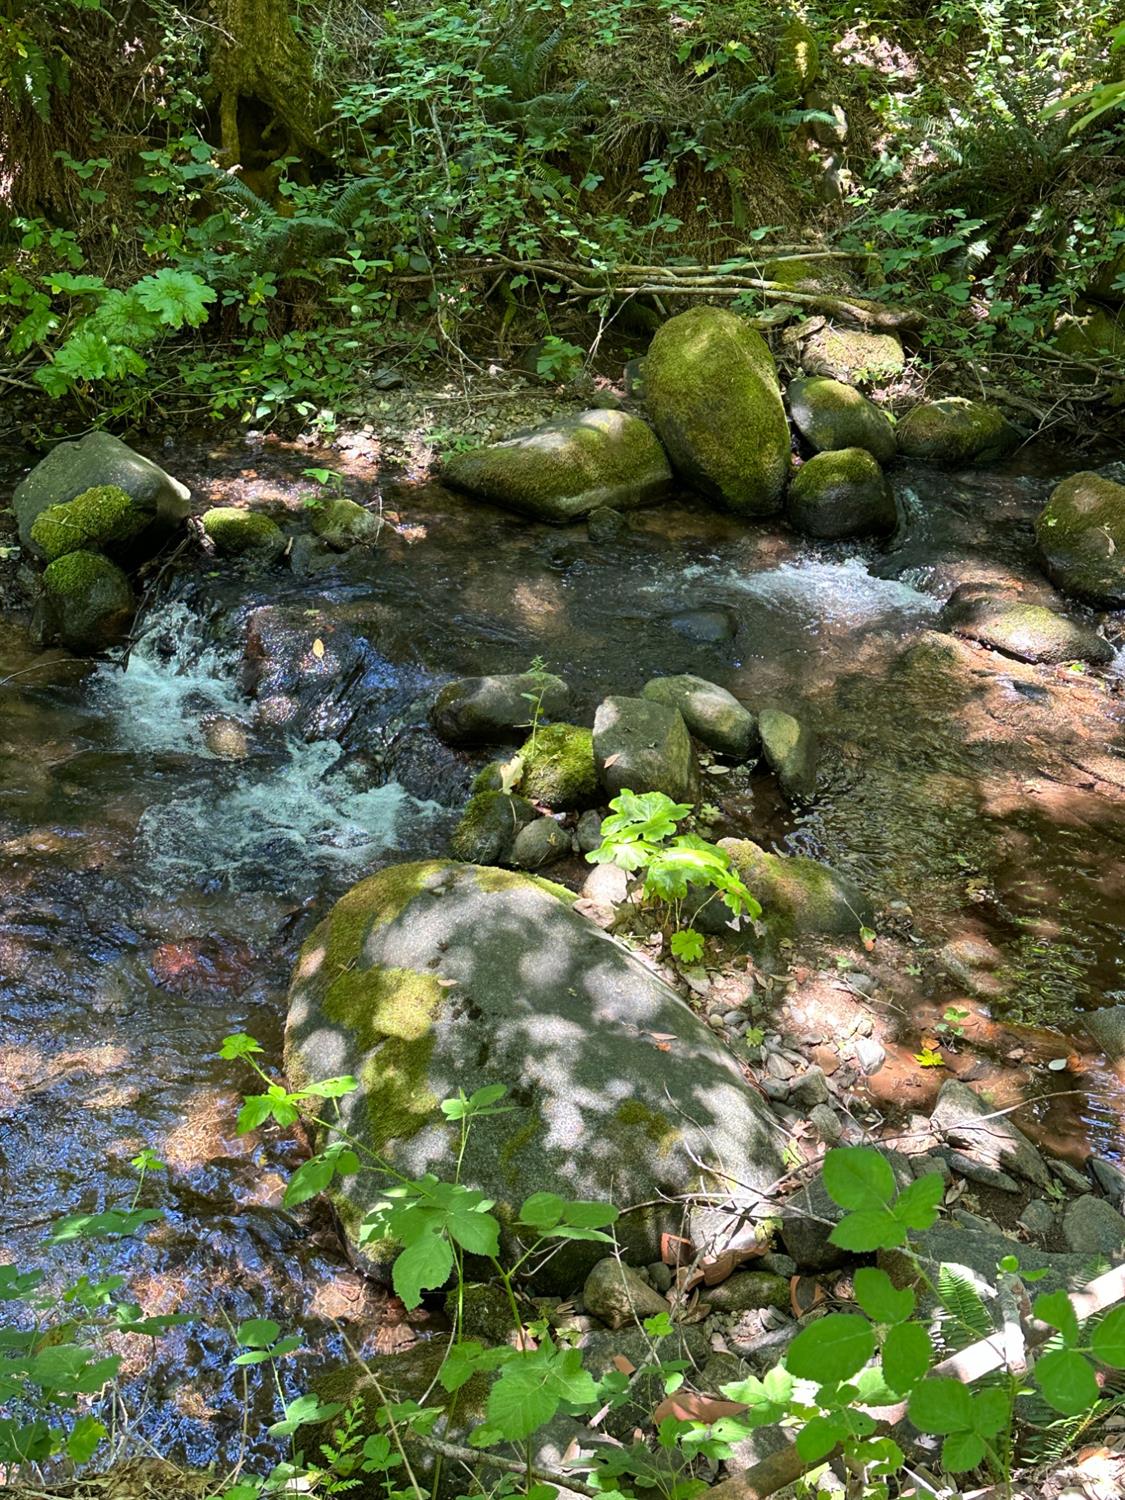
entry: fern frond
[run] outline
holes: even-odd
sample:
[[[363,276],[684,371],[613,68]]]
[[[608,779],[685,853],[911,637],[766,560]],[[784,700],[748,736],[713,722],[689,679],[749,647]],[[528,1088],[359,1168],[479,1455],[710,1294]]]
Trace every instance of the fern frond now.
[[[974,1338],[984,1338],[994,1331],[993,1320],[969,1273],[961,1267],[944,1263],[939,1267],[937,1285],[939,1299],[946,1316],[943,1322],[957,1325],[958,1337],[967,1342]]]
[[[375,177],[363,177],[351,182],[336,198],[332,204],[328,215],[332,222],[346,228],[352,225],[367,205],[368,200],[383,186],[382,179]]]

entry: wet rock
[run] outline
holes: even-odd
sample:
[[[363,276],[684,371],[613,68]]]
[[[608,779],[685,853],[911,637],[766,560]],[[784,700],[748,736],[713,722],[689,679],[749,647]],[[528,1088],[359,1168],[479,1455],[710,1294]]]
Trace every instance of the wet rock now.
[[[1102,1157],[1092,1155],[1088,1164],[1099,1186],[1111,1201],[1119,1206],[1125,1205],[1125,1172],[1116,1164]]]
[[[372,545],[378,538],[382,524],[378,515],[364,506],[342,496],[336,496],[321,501],[312,508],[312,530],[334,551],[344,551],[356,545]]]
[[[871,1076],[880,1071],[886,1060],[886,1051],[880,1043],[872,1038],[860,1036],[853,1041],[853,1053],[865,1075]]]
[[[213,507],[202,514],[201,521],[204,532],[219,554],[229,556],[252,556],[267,561],[275,560],[284,552],[286,544],[285,535],[274,521],[262,513],[244,510],[237,507]]]
[[[755,717],[728,691],[698,676],[683,674],[652,679],[641,689],[643,697],[678,709],[690,733],[707,746],[721,754],[743,762],[755,754],[760,745]]]
[[[232,760],[244,760],[250,752],[248,726],[231,716],[213,715],[201,721],[200,727],[206,744],[211,753],[223,759]]]
[[[788,1282],[781,1276],[767,1271],[745,1270],[736,1272],[724,1281],[701,1292],[701,1299],[713,1310],[727,1312],[737,1312],[768,1307],[788,1309],[790,1301]]]
[[[1093,472],[1081,472],[1066,479],[1055,488],[1047,505],[1035,522],[1036,541],[1048,576],[1064,592],[1102,607],[1117,608],[1125,604],[1125,487]]]
[[[897,432],[899,451],[906,457],[943,468],[954,468],[996,462],[1012,451],[1019,443],[1019,434],[996,405],[949,396],[935,402],[918,404],[900,421]]]
[[[1125,1218],[1103,1199],[1088,1194],[1069,1204],[1064,1212],[1062,1227],[1065,1242],[1070,1250],[1079,1253],[1109,1256],[1114,1264],[1119,1261],[1125,1248]]]
[[[190,510],[190,490],[166,472],[107,432],[97,431],[76,442],[60,442],[17,486],[11,502],[18,524],[21,543],[38,557],[43,555],[30,536],[35,520],[50,507],[66,504],[95,487],[115,487],[129,496],[135,516],[153,528],[154,544],[186,518]]]
[[[524,798],[497,791],[475,793],[470,799],[450,839],[450,849],[455,858],[469,864],[491,865],[506,863],[512,854],[517,835],[526,827],[538,819],[539,815],[534,806]]]
[[[951,1078],[943,1084],[931,1117],[931,1126],[955,1146],[963,1148],[979,1162],[1011,1171],[1043,1188],[1047,1188],[1051,1180],[1049,1171],[1039,1152],[1007,1116],[999,1114],[967,1085]]]
[[[1115,1063],[1125,1059],[1125,1004],[1087,1012],[1082,1017],[1085,1027],[1101,1050],[1105,1053],[1110,1062]]]
[[[668,617],[668,622],[674,632],[699,645],[718,645],[733,639],[736,632],[736,623],[730,611],[717,607],[686,610]]]
[[[990,942],[972,935],[947,942],[937,954],[938,960],[949,974],[966,988],[970,994],[983,998],[995,998],[1005,993],[1005,986],[999,972],[1003,962],[1002,955]]]
[[[946,1264],[963,1269],[986,1301],[995,1296],[998,1263],[1006,1256],[1015,1256],[1024,1270],[1046,1273],[1034,1285],[1034,1293],[1063,1289],[1071,1290],[1089,1280],[1090,1256],[1047,1252],[1006,1235],[986,1224],[972,1225],[962,1222],[954,1224],[940,1222],[911,1238],[928,1274],[936,1281],[938,1266]],[[879,1252],[878,1263],[899,1286],[916,1284],[917,1270],[911,1259],[899,1251]]]
[[[864,449],[881,464],[889,463],[896,455],[897,445],[894,428],[887,414],[852,387],[836,380],[822,377],[796,379],[790,382],[787,394],[792,419],[806,440],[819,452],[856,448]]]
[[[593,734],[594,756],[602,786],[611,799],[627,788],[638,794],[659,790],[677,802],[694,803],[698,794],[698,770],[686,725],[677,709],[645,698],[611,697],[601,702],[596,713]]]
[[[741,878],[762,906],[762,919],[774,942],[800,934],[857,935],[859,928],[873,920],[871,904],[852,881],[824,863],[802,856],[781,856],[767,852],[752,841],[727,838],[719,841],[719,847],[727,853]]]
[[[42,577],[41,628],[44,640],[57,640],[73,652],[99,652],[119,644],[127,638],[132,623],[136,602],[129,580],[121,569],[100,553],[76,551],[61,556],[47,566]]]
[[[590,513],[587,523],[588,534],[591,542],[600,545],[607,545],[617,540],[627,529],[626,519],[619,511],[608,507],[600,507]]]
[[[530,737],[517,753],[523,765],[518,788],[521,794],[556,811],[586,808],[597,801],[600,794],[591,730],[568,724],[550,724],[538,729],[533,741]]]
[[[724,309],[700,305],[667,321],[655,336],[646,359],[647,407],[677,472],[701,492],[739,515],[771,515],[779,509],[790,465],[790,438],[773,359],[764,340],[745,320]]]
[[[566,524],[603,508],[625,509],[654,503],[664,498],[671,488],[672,477],[667,458],[655,434],[641,418],[623,411],[599,409],[568,416],[499,443],[451,456],[441,471],[445,482],[481,498],[552,524]]]
[[[969,583],[958,588],[943,609],[940,622],[942,628],[982,643],[1017,659],[1039,664],[1060,664],[1077,660],[1105,666],[1114,658],[1113,648],[1090,627],[1073,621],[1058,612],[1014,599],[1003,590],[990,585]]]
[[[562,718],[569,708],[570,690],[562,679],[552,674],[527,672],[460,679],[445,685],[438,694],[430,715],[435,732],[450,745],[486,744],[521,738],[529,727],[534,709],[530,697],[538,698],[541,715],[549,719]]]
[[[813,329],[800,342],[800,361],[802,369],[809,375],[828,377],[852,386],[873,385],[894,379],[905,371],[905,358],[902,345],[897,335],[889,333],[872,333],[838,327],[825,323]]]
[[[586,1311],[614,1330],[670,1310],[667,1300],[639,1276],[636,1271],[610,1255],[599,1261],[591,1270],[583,1286],[582,1301]]]
[[[832,1228],[843,1218],[845,1210],[834,1203],[823,1184],[823,1172],[818,1172],[807,1185],[796,1193],[787,1201],[781,1224],[781,1236],[786,1250],[802,1270],[813,1272],[829,1270],[843,1263],[847,1254],[829,1241]],[[891,1166],[899,1190],[907,1187],[913,1179],[909,1158],[896,1151],[880,1150]]]
[[[140,510],[126,492],[116,486],[99,486],[83,492],[67,503],[49,506],[38,514],[31,528],[31,542],[37,553],[48,561],[78,550],[113,553],[117,545],[127,543],[150,525],[151,516]]]
[[[1015,1179],[995,1166],[979,1160],[963,1152],[949,1149],[942,1152],[946,1157],[952,1172],[980,1186],[1014,1194],[1021,1190]]]
[[[661,1234],[678,1232],[682,1216],[679,1198],[699,1187],[699,1161],[721,1161],[729,1179],[746,1186],[734,1215],[782,1173],[771,1116],[729,1053],[666,984],[624,947],[572,910],[568,893],[535,876],[433,861],[386,868],[348,891],[306,942],[294,971],[286,1030],[285,1068],[292,1087],[346,1071],[361,1080],[359,1090],[341,1101],[342,1126],[401,1173],[451,1176],[458,1148],[437,1108],[439,1100],[504,1078],[512,1086],[512,1110],[478,1121],[470,1135],[459,1180],[502,1203],[518,1205],[533,1192],[652,1205],[623,1217],[616,1229],[624,1257],[643,1264],[659,1257]],[[541,1291],[569,1293],[605,1253],[602,1245],[567,1243],[542,1274]],[[350,1241],[382,1190],[377,1176],[362,1174],[334,1185],[331,1195]],[[368,1245],[356,1253],[375,1268],[384,1267],[393,1247]],[[650,1040],[653,1033],[670,1035],[670,1057]]]
[[[875,458],[864,448],[853,447],[817,454],[798,469],[791,480],[786,498],[786,518],[795,529],[819,538],[837,539],[863,535],[884,535],[894,530],[897,520],[897,510],[892,489]]]
[[[517,833],[511,847],[510,862],[518,869],[535,870],[557,862],[571,853],[571,844],[569,836],[553,818],[541,817],[528,824]]]
[[[813,731],[792,716],[780,710],[768,709],[759,713],[758,726],[766,762],[777,777],[782,790],[788,800],[798,802],[809,800],[815,793],[818,752],[817,742]]]
[[[623,371],[623,381],[626,394],[631,400],[644,402],[646,390],[645,374],[646,362],[643,356],[626,361]]]
[[[603,818],[602,812],[591,810],[582,814],[577,823],[576,834],[580,851],[586,854],[598,848],[602,844],[601,825]]]

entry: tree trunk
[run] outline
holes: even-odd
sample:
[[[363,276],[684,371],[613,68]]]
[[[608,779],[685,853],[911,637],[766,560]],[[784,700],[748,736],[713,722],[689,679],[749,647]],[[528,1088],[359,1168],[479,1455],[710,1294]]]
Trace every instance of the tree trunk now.
[[[331,117],[326,97],[315,81],[309,54],[292,29],[287,0],[216,0],[215,11],[220,38],[211,58],[213,80],[218,90],[223,164],[228,167],[264,166],[264,161],[249,161],[250,154],[260,148],[268,159],[312,151],[328,154],[322,134]],[[248,109],[261,117],[250,130],[247,125]]]

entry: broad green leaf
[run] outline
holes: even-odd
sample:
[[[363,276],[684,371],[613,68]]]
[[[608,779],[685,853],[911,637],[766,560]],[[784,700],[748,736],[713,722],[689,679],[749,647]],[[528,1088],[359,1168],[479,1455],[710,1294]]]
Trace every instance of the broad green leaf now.
[[[975,1391],[973,1395],[973,1417],[974,1429],[984,1437],[992,1436],[1006,1426],[1010,1420],[1012,1408],[1012,1398],[1007,1388],[991,1386]]]
[[[358,1086],[356,1079],[348,1074],[340,1077],[330,1078],[308,1085],[301,1091],[302,1095],[307,1095],[327,1099],[343,1097],[355,1091]]]
[[[895,1194],[895,1183],[890,1165],[877,1151],[868,1147],[844,1147],[831,1150],[825,1156],[823,1171],[824,1187],[834,1202],[848,1210],[864,1211],[877,1210],[889,1203]]]
[[[1040,1294],[1035,1300],[1032,1311],[1036,1318],[1059,1331],[1062,1335],[1064,1344],[1069,1347],[1077,1343],[1079,1330],[1077,1315],[1066,1292],[1060,1290],[1055,1292]]]
[[[89,1415],[84,1415],[77,1419],[67,1439],[66,1446],[67,1457],[78,1466],[87,1463],[93,1456],[101,1442],[108,1434],[108,1430],[101,1422]]]
[[[451,1248],[444,1236],[432,1229],[423,1233],[400,1253],[394,1262],[392,1277],[394,1289],[408,1311],[420,1306],[422,1291],[441,1287],[447,1279],[453,1267],[453,1256]]]
[[[887,1384],[898,1394],[905,1394],[923,1378],[933,1362],[933,1347],[927,1332],[920,1324],[906,1322],[892,1327],[884,1342],[882,1350],[882,1367]]]
[[[263,1049],[254,1038],[244,1033],[238,1033],[227,1036],[223,1041],[220,1047],[219,1056],[226,1060],[232,1060],[244,1056],[262,1053]]]
[[[910,1419],[920,1431],[941,1435],[972,1430],[974,1426],[972,1398],[966,1386],[956,1379],[946,1378],[930,1378],[916,1385],[910,1396],[908,1411]]]
[[[507,1440],[522,1440],[551,1419],[561,1405],[562,1395],[551,1378],[549,1369],[532,1363],[531,1355],[509,1362],[491,1387],[487,1407],[489,1425],[500,1430]]]
[[[454,1211],[447,1216],[446,1226],[449,1234],[467,1253],[493,1257],[499,1254],[499,1225],[497,1220],[486,1212]]]
[[[237,1337],[239,1344],[252,1349],[266,1349],[272,1346],[280,1335],[280,1327],[274,1320],[259,1318],[245,1321],[238,1326]]]
[[[1094,1356],[1102,1363],[1116,1369],[1125,1369],[1125,1307],[1118,1307],[1109,1313],[1094,1329],[1091,1338],[1091,1345]]]
[[[837,1414],[830,1416],[821,1415],[814,1417],[801,1428],[796,1439],[796,1447],[799,1455],[808,1464],[815,1463],[826,1457],[838,1444],[846,1434],[844,1425]]]
[[[858,1253],[865,1253],[884,1248],[894,1248],[903,1244],[907,1237],[906,1228],[888,1208],[852,1212],[846,1215],[830,1233],[829,1238],[832,1243],[843,1249]]]
[[[978,1467],[985,1455],[985,1443],[981,1436],[974,1432],[959,1431],[945,1437],[942,1448],[942,1465],[949,1473],[959,1473]]]
[[[866,1314],[877,1323],[896,1324],[904,1322],[910,1317],[915,1305],[915,1294],[911,1288],[896,1289],[885,1271],[871,1267],[863,1267],[856,1271],[854,1278],[855,1299]]]
[[[851,1314],[828,1314],[800,1332],[790,1345],[785,1366],[792,1375],[821,1383],[844,1380],[859,1371],[873,1355],[875,1346],[874,1331],[866,1319]]]
[[[562,1196],[548,1192],[541,1192],[532,1195],[524,1201],[519,1212],[519,1223],[540,1230],[552,1228],[560,1222],[566,1205]]]
[[[924,1230],[932,1226],[938,1217],[938,1208],[944,1197],[944,1182],[937,1173],[931,1173],[916,1180],[901,1192],[893,1206],[893,1212],[902,1224],[912,1230]]]
[[[1034,1378],[1048,1404],[1064,1415],[1073,1416],[1090,1408],[1099,1398],[1099,1387],[1093,1367],[1084,1356],[1071,1349],[1058,1349],[1042,1355],[1034,1366]]]

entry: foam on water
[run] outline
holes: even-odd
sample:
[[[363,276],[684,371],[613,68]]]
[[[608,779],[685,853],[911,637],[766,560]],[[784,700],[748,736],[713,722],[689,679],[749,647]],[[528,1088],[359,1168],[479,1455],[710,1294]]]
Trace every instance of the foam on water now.
[[[771,608],[797,618],[812,628],[820,624],[865,625],[890,624],[915,620],[936,614],[941,607],[938,601],[900,580],[878,578],[870,574],[862,557],[852,557],[837,562],[809,556],[750,576],[731,572],[718,576],[698,564],[685,570],[683,576],[692,581],[702,579],[756,598]]]

